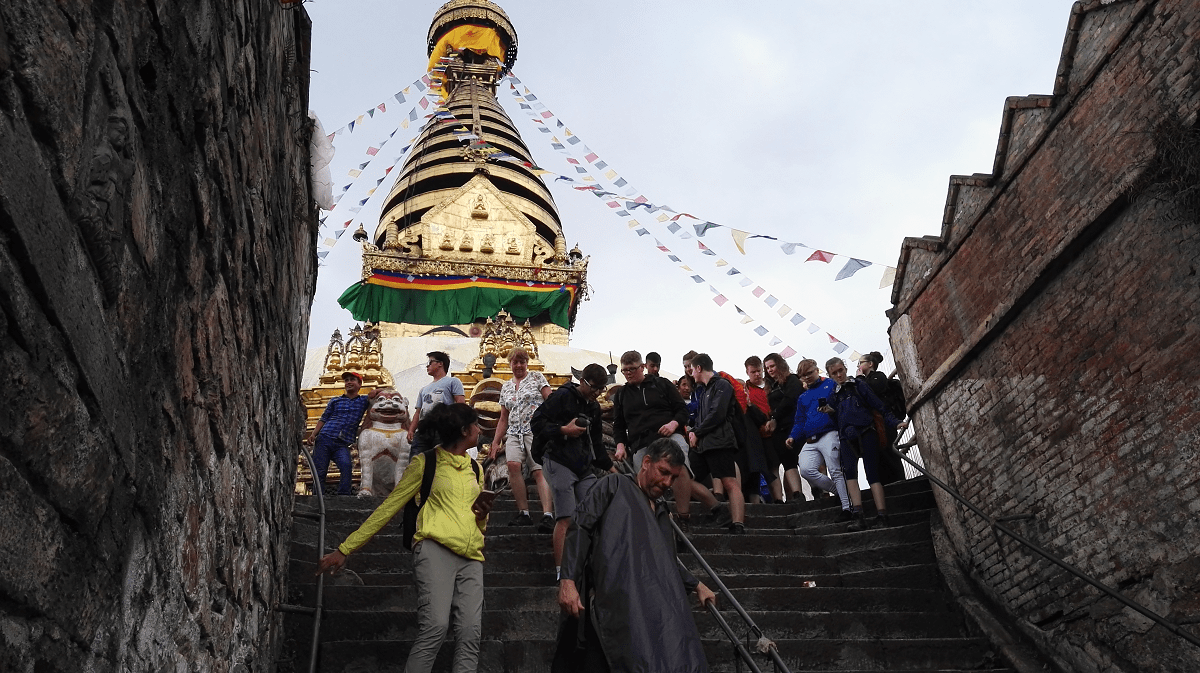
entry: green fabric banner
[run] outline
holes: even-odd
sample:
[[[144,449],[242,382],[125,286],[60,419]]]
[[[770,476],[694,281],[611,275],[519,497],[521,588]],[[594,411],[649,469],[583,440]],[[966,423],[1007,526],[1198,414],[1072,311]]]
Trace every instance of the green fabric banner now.
[[[486,287],[468,287],[456,289],[423,290],[391,287],[360,282],[348,288],[337,300],[340,305],[351,312],[355,321],[406,323],[432,325],[450,325],[470,323],[477,319],[495,316],[502,309],[509,312],[517,320],[533,319],[547,310],[552,323],[570,329],[571,292],[567,291],[540,292]]]

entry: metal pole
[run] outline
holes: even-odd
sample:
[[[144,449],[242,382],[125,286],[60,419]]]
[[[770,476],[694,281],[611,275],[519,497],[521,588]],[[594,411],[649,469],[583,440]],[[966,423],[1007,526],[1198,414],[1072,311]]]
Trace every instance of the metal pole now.
[[[674,520],[670,520],[678,539],[682,540],[688,550],[696,559],[704,570],[714,582],[722,595],[726,598],[759,639],[765,635],[724,584],[688,538],[683,533]],[[776,666],[787,673],[791,673],[790,669],[783,662],[776,648],[772,646],[768,649],[768,653]]]
[[[746,662],[750,669],[754,673],[763,673],[753,660],[752,656],[742,643],[741,643],[731,627],[713,603],[708,603],[706,607],[716,620],[721,628],[726,634],[734,646],[735,652],[742,660]]]
[[[323,484],[317,484],[318,479],[314,461],[311,454],[302,443],[301,449],[309,466],[313,479],[313,487],[317,496],[319,525],[317,551],[318,562],[324,555],[326,509],[323,497]],[[323,596],[324,572],[317,576],[316,604],[313,614],[313,631],[310,652],[309,673],[316,673],[320,627],[323,614]]]
[[[1176,635],[1200,648],[1200,639],[1149,609],[1127,598],[1113,589],[1092,578],[1071,564],[1057,557],[1037,544],[1005,526],[996,519],[988,515],[948,485],[929,473],[926,469],[910,459],[892,444],[889,448],[952,497],[989,523],[991,527],[1009,536],[1067,572],[1157,623]]]

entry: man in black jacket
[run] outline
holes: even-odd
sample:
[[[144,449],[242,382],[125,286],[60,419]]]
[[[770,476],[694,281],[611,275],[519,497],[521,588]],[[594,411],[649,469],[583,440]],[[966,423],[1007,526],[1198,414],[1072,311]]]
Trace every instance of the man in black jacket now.
[[[684,436],[689,415],[687,407],[674,384],[656,375],[646,374],[639,351],[628,351],[621,356],[621,371],[627,381],[614,398],[614,419],[613,432],[616,443],[615,460],[623,460],[630,451],[636,475],[640,470],[647,446],[659,437],[671,438],[685,454],[684,468],[672,486],[680,527],[688,532],[690,524],[690,501],[693,494],[710,510],[710,518],[719,523],[728,523],[728,508],[721,505],[706,487],[694,487],[686,454],[689,446]]]
[[[601,411],[596,399],[607,385],[607,373],[601,365],[593,363],[584,368],[580,383],[567,382],[549,396],[536,410],[529,423],[534,436],[532,451],[535,460],[541,460],[545,477],[553,492],[556,521],[553,537],[553,544],[556,572],[561,565],[562,552],[567,530],[577,505],[595,483],[597,470],[608,471],[614,466],[604,447]]]
[[[689,456],[696,480],[702,482],[714,477],[720,480],[728,498],[732,520],[730,531],[736,534],[744,534],[745,499],[736,476],[735,465],[738,446],[733,424],[731,404],[736,405],[733,386],[724,377],[714,374],[712,357],[701,353],[692,360],[690,373],[696,381],[697,413],[696,425],[689,434],[689,442],[692,448]]]

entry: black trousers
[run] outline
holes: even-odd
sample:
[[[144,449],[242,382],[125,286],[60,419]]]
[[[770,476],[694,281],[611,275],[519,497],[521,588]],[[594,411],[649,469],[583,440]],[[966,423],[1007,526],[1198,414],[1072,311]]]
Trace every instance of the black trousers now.
[[[595,629],[587,611],[584,611],[579,618],[567,616],[560,625],[555,652],[551,667],[551,673],[609,673],[611,669],[608,664]],[[584,641],[581,647],[579,641],[580,620],[584,621]]]

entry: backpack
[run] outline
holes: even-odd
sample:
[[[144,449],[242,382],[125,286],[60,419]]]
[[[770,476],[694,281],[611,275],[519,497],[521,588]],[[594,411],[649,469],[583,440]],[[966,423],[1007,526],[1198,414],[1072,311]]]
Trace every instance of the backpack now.
[[[402,538],[403,545],[406,550],[412,550],[415,533],[417,529],[417,519],[418,513],[428,499],[432,488],[432,484],[435,474],[437,461],[435,452],[430,452],[425,454],[423,474],[419,493],[420,499],[418,504],[415,498],[407,503],[404,510]],[[475,460],[471,458],[471,464],[476,480],[480,479],[480,467]]]

